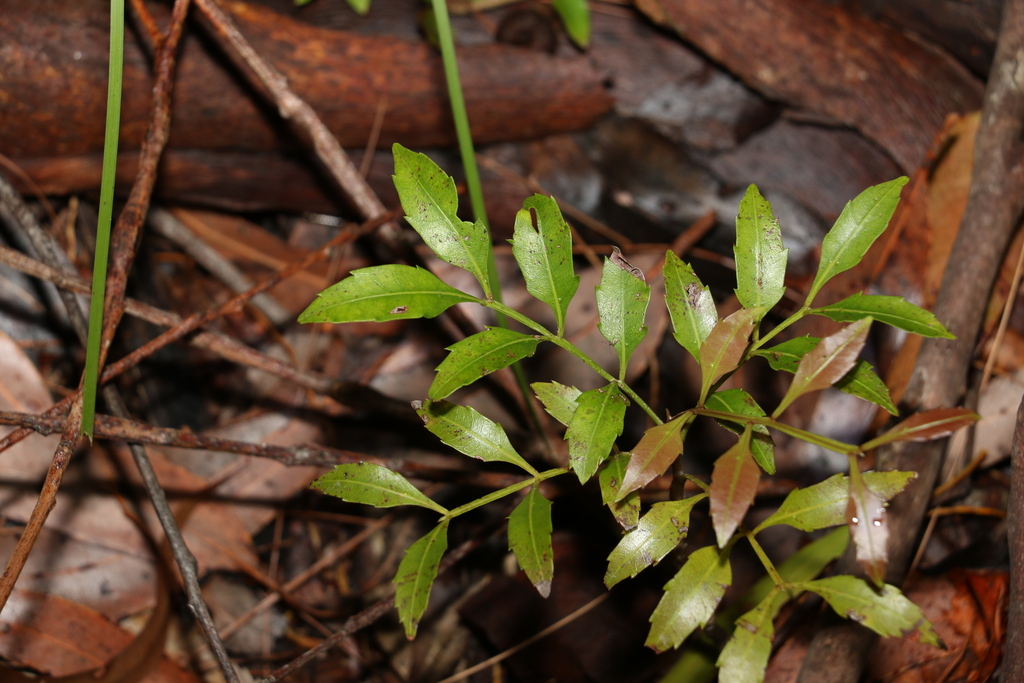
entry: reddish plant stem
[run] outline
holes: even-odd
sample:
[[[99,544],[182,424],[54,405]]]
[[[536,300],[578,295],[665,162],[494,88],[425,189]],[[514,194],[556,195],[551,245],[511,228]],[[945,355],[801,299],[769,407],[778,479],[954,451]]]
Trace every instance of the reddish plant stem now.
[[[168,34],[156,41],[155,80],[153,91],[149,126],[142,146],[137,174],[128,199],[114,226],[110,249],[111,259],[107,274],[99,366],[101,370],[123,313],[129,271],[134,260],[142,226],[148,210],[157,173],[157,167],[169,136],[171,113],[171,94],[177,62],[177,50],[191,0],[175,0]]]

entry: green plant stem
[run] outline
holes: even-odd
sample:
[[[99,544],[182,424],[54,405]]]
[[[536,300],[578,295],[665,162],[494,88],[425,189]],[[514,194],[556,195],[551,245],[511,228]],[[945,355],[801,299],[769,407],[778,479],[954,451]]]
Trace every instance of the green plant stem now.
[[[562,468],[556,468],[539,473],[530,478],[491,493],[471,502],[447,512],[442,516],[442,521],[451,519],[465,513],[505,497],[532,485],[568,472],[569,470]]]
[[[787,584],[777,570],[774,564],[767,555],[760,544],[756,539],[753,533],[745,529],[741,529],[741,533],[745,536],[765,568],[769,575],[775,583],[777,589],[781,590],[785,588]]]
[[[503,301],[494,251],[489,232],[489,225],[479,172],[456,58],[454,40],[446,0],[431,0],[452,112],[472,210],[475,217],[486,229],[488,252],[488,279],[491,297],[500,305]],[[530,393],[528,382],[521,365],[517,363],[511,367],[526,407],[534,424],[542,434],[541,423]],[[497,312],[497,325],[508,328],[508,324],[501,312]]]
[[[805,304],[804,306],[780,323],[764,336],[756,340],[751,344],[745,357],[747,357],[755,351],[762,347],[781,332],[789,327],[807,315],[809,310],[809,306]]]
[[[790,426],[766,416],[761,417],[707,409],[703,408],[696,408],[692,410],[697,414],[740,424],[760,424],[777,430],[806,442],[821,446],[837,453],[850,455],[859,454],[862,450],[860,445],[845,443]]]
[[[609,382],[615,384],[631,399],[658,425],[664,423],[641,397],[624,381],[615,377],[606,371],[581,350],[563,337],[551,333],[547,328],[526,316],[498,302],[479,300],[482,305],[489,307],[524,325],[542,337],[542,341],[549,341],[572,354]]]
[[[83,383],[83,400],[81,433],[92,440],[98,379],[107,267],[108,262],[120,118],[123,66],[124,26],[124,0],[112,0],[110,8],[110,53],[106,121],[97,229],[88,335]]]

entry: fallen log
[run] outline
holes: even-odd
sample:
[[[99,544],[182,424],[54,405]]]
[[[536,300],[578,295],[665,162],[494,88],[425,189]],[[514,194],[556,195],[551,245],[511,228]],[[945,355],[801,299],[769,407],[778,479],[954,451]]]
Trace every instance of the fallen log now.
[[[312,105],[343,146],[364,147],[380,104],[386,107],[379,146],[400,142],[411,147],[445,146],[455,141],[439,56],[426,42],[340,32],[309,26],[261,7],[238,2],[223,3],[257,51],[285,74],[296,93]],[[102,0],[5,0],[0,25],[5,41],[0,60],[0,152],[14,159],[95,154],[102,146],[107,76],[108,4]],[[500,44],[460,48],[460,69],[475,140],[481,142],[527,139],[586,128],[612,105],[601,74],[585,57],[557,58]],[[298,144],[272,111],[266,109],[216,50],[194,30],[183,40],[172,111],[170,149],[263,151],[294,148]],[[127,32],[121,136],[122,149],[138,149],[144,134],[152,84],[149,59],[135,32]],[[159,20],[166,21],[167,8],[155,3],[150,8]]]
[[[916,169],[948,113],[965,113],[981,107],[982,83],[945,53],[916,41],[887,25],[821,0],[639,0],[638,5],[654,20],[666,25],[761,94],[817,116],[855,128],[882,147],[905,171]]]

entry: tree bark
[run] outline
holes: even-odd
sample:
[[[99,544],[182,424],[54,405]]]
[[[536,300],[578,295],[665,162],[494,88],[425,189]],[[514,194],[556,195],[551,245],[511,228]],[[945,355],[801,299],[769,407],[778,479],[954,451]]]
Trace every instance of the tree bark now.
[[[913,40],[890,26],[820,0],[640,0],[637,5],[656,21],[664,23],[754,89],[768,97],[856,129],[885,149],[906,172],[917,168],[948,113],[976,110],[981,101],[982,85],[966,69],[945,54]]]

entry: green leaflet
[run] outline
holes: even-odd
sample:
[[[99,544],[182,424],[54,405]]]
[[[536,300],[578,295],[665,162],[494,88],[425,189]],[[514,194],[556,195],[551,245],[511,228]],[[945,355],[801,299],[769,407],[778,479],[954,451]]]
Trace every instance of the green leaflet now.
[[[774,216],[771,206],[761,195],[755,185],[750,185],[740,203],[736,223],[736,243],[734,249],[737,278],[736,297],[745,308],[764,307],[765,312],[777,303],[785,293],[784,282],[788,253],[783,244],[779,222]]]
[[[620,453],[608,459],[600,470],[598,475],[603,504],[608,506],[618,524],[628,531],[636,527],[639,520],[640,502],[639,491],[635,491],[620,500],[616,500],[622,482],[624,478],[630,457],[630,453]]]
[[[380,508],[408,505],[415,505],[425,507],[446,515],[447,510],[427,497],[401,475],[386,468],[372,463],[360,462],[339,465],[313,482],[310,486],[324,493],[340,498],[348,502],[365,504]]]
[[[487,229],[481,222],[473,223],[462,221],[457,215],[458,199],[454,181],[425,155],[411,151],[396,143],[393,147],[395,163],[394,183],[408,221],[432,251],[442,260],[468,271],[478,280],[487,298],[491,298],[488,270],[490,244]]]
[[[710,512],[719,547],[724,547],[743,518],[755,498],[760,475],[760,470],[751,455],[751,437],[752,431],[748,425],[736,444],[717,459],[712,474],[710,489]]]
[[[400,620],[404,626],[407,638],[411,640],[415,637],[419,621],[427,607],[432,586],[437,574],[440,561],[447,547],[447,536],[448,520],[445,519],[429,533],[410,546],[399,566],[394,582],[396,588],[395,605],[399,613]]]
[[[834,334],[824,338],[811,350],[804,355],[799,364],[789,389],[774,412],[772,417],[777,417],[797,398],[807,393],[827,388],[844,377],[854,366],[866,341],[872,318],[868,317],[852,323]]]
[[[716,664],[720,667],[718,683],[760,683],[764,680],[765,672],[771,652],[772,639],[774,634],[774,611],[778,596],[786,597],[782,591],[773,590],[754,609],[739,617],[733,635],[723,649]]]
[[[575,387],[563,385],[557,382],[537,382],[530,385],[548,413],[564,426],[568,426],[577,408],[577,399],[582,392]]]
[[[756,417],[762,417],[766,415],[750,394],[742,389],[737,388],[717,392],[708,397],[705,403],[706,408],[713,410],[736,413]],[[775,473],[774,450],[774,443],[771,437],[767,426],[760,424],[752,424],[752,430],[751,449],[752,455],[757,464],[770,475]],[[734,422],[718,419],[717,422],[724,428],[737,434],[741,434],[745,426],[739,422]]]
[[[693,271],[691,266],[669,250],[666,254],[663,270],[665,279],[666,303],[674,329],[674,337],[694,358],[699,360],[700,346],[706,339],[718,321],[718,313],[709,288],[703,284]]]
[[[650,619],[652,626],[645,645],[659,652],[678,647],[697,627],[705,625],[711,618],[732,578],[728,556],[720,555],[716,546],[706,546],[691,554],[682,568],[665,586],[665,592]]]
[[[646,335],[647,331],[644,320],[650,296],[650,288],[643,279],[644,274],[624,261],[616,248],[611,258],[605,259],[601,282],[596,289],[596,294],[599,317],[598,327],[601,333],[616,350],[619,362],[619,379],[624,378],[630,356]]]
[[[485,461],[500,461],[516,465],[534,476],[538,472],[518,454],[511,444],[502,426],[485,417],[472,408],[458,405],[445,401],[414,402],[414,407],[429,431],[439,437],[441,441],[464,454]]]
[[[868,295],[858,293],[831,305],[810,309],[810,313],[824,316],[839,322],[853,321],[869,316],[878,321],[924,337],[937,337],[951,339],[956,338],[936,319],[933,314],[898,296]]]
[[[554,567],[553,560],[552,539],[551,503],[540,492],[539,487],[535,485],[509,516],[508,531],[509,547],[513,552],[520,566],[543,598],[549,597]]]
[[[903,636],[916,631],[922,642],[941,647],[941,641],[917,606],[909,600],[894,586],[885,583],[878,591],[862,579],[844,575],[815,580],[801,584],[797,587],[819,594],[841,616],[857,622],[884,637]]]
[[[591,28],[590,12],[586,0],[554,0],[552,5],[562,22],[571,40],[580,48],[586,48],[589,44]]]
[[[559,337],[564,333],[566,310],[578,287],[579,277],[573,273],[571,233],[554,199],[537,194],[526,200],[516,218],[512,243],[514,256],[523,274],[528,292],[551,308],[555,315]],[[537,213],[537,230],[533,226],[530,209]]]
[[[608,567],[604,580],[606,586],[610,588],[625,578],[631,578],[647,567],[656,564],[677,546],[687,534],[691,509],[696,503],[706,498],[707,494],[701,493],[679,501],[656,503],[639,521],[637,527],[624,535],[608,558]]]
[[[624,478],[617,498],[623,498],[630,493],[641,488],[657,477],[663,474],[682,451],[684,436],[682,432],[683,428],[688,426],[693,417],[693,413],[686,413],[666,423],[649,428],[632,451]]]
[[[428,271],[421,268],[402,265],[384,265],[354,270],[350,276],[324,290],[299,317],[299,323],[328,322],[387,321],[391,320],[435,317],[454,304],[461,302],[478,302],[477,298],[449,286]]]
[[[826,480],[810,486],[792,491],[786,498],[778,510],[766,519],[755,529],[755,533],[775,524],[786,524],[804,531],[812,531],[842,524],[846,521],[846,510],[850,491],[849,478],[842,474],[836,474]],[[883,500],[889,500],[900,492],[916,476],[914,472],[884,471],[863,473],[862,477],[867,487]]]
[[[582,484],[590,479],[604,460],[608,457],[616,439],[622,432],[625,413],[628,402],[616,385],[610,384],[605,387],[585,392],[576,400],[578,406],[565,434],[569,449],[569,464]]]
[[[437,373],[427,393],[432,400],[444,399],[457,389],[470,384],[482,377],[510,365],[519,360],[533,355],[540,340],[536,336],[526,335],[503,328],[490,328],[460,341],[449,347],[450,353],[436,369]]]
[[[751,334],[764,312],[761,308],[744,308],[734,313],[717,323],[700,348],[698,360],[702,371],[702,384],[701,397],[706,396],[708,391],[717,380],[736,369],[746,350]]]
[[[873,367],[866,360],[858,359],[851,370],[833,385],[837,389],[854,396],[867,400],[894,415],[898,412],[887,387],[874,371]],[[819,338],[804,335],[787,341],[767,349],[759,349],[754,353],[767,359],[772,369],[795,373],[801,359],[820,342]]]
[[[806,300],[809,305],[825,283],[838,273],[845,271],[859,263],[877,237],[884,231],[897,205],[902,187],[908,182],[908,178],[902,177],[869,188],[848,203],[835,223],[823,240],[819,267]]]
[[[366,15],[370,8],[370,0],[346,0],[351,9],[361,16]]]

